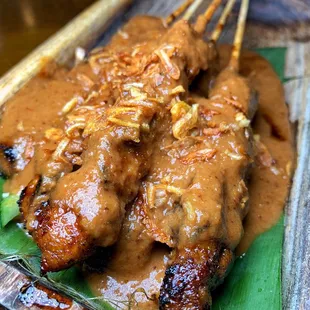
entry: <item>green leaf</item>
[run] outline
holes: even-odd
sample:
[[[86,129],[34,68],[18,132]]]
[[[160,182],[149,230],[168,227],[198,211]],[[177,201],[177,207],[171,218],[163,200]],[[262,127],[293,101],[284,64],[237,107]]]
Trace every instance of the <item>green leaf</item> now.
[[[276,48],[261,48],[254,50],[270,62],[273,68],[283,83],[285,80],[285,67],[286,51],[286,47],[280,47]]]
[[[20,226],[22,225],[11,222],[5,227],[0,230],[0,260],[5,261],[20,259],[29,272],[36,277],[40,277],[40,258],[41,254],[39,249],[31,237],[27,235],[25,231]],[[42,278],[43,282],[49,281],[53,286],[61,292],[63,292],[75,299],[85,304],[85,302],[90,309],[104,309],[108,310],[113,309],[108,303],[101,299],[96,299],[91,290],[80,269],[76,267],[75,267],[59,272],[47,274],[47,279]]]
[[[231,310],[260,309],[281,309],[281,267],[282,243],[284,228],[282,217],[278,224],[268,231],[257,238],[244,256],[237,259],[231,272],[225,280],[224,284],[217,289],[217,295],[214,301],[213,310],[222,310],[227,309]]]
[[[4,227],[13,219],[18,216],[20,212],[19,211],[18,201],[19,197],[15,195],[10,195],[7,197],[2,199],[1,203],[0,204],[0,228]]]
[[[40,253],[38,248],[31,237],[27,235],[23,229],[17,223],[11,222],[5,227],[0,230],[0,256],[12,256],[16,255],[21,256],[39,256]]]

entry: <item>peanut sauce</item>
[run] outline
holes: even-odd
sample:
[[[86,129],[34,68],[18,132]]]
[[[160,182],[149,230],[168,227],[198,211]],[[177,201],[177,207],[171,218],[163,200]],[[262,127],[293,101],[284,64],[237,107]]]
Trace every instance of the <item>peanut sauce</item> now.
[[[248,78],[259,96],[259,106],[252,125],[255,140],[261,149],[255,161],[255,165],[250,176],[249,187],[250,205],[248,214],[244,222],[244,235],[237,249],[238,254],[244,253],[256,237],[276,224],[282,213],[289,188],[294,156],[287,107],[285,103],[284,92],[280,81],[269,63],[254,52],[244,51],[241,57],[241,74]],[[2,166],[3,172],[10,177],[5,186],[5,191],[12,193],[19,193],[34,176],[35,167],[45,160],[44,156],[33,158],[33,154],[36,148],[54,151],[56,147],[56,141],[44,139],[47,130],[52,127],[59,128],[64,126],[65,120],[62,111],[66,103],[74,96],[90,88],[88,77],[91,76],[91,81],[96,82],[96,78],[87,64],[77,67],[70,72],[63,69],[55,69],[49,70],[35,78],[4,106],[0,125],[1,135],[1,149],[7,158],[14,157],[15,165],[15,171],[11,171],[10,167]],[[108,300],[126,308],[130,305],[134,309],[156,309],[158,305],[153,295],[157,296],[164,276],[170,248],[156,245],[148,262],[141,267],[139,261],[144,257],[138,257],[138,263],[129,260],[124,262],[125,266],[112,266],[103,274],[92,274],[88,276],[88,280],[96,295],[102,295]],[[228,63],[230,48],[226,46],[220,48],[221,69]],[[8,147],[13,144],[18,147],[12,150]],[[236,231],[240,232],[240,227],[236,227]],[[241,237],[237,235],[236,240]]]
[[[241,73],[250,78],[252,84],[259,96],[259,106],[253,125],[253,132],[267,148],[271,158],[264,156],[258,159],[260,162],[253,169],[249,182],[250,200],[249,212],[244,222],[244,234],[237,249],[237,254],[240,255],[247,250],[256,237],[269,229],[276,224],[283,212],[290,184],[294,154],[292,144],[292,137],[288,115],[288,110],[285,102],[284,91],[280,81],[270,64],[263,58],[254,52],[244,51],[241,58]],[[131,274],[124,275],[124,268],[119,268],[123,272],[109,271],[104,274],[91,275],[88,280],[95,293],[114,300],[128,301],[122,305],[126,308],[130,299],[132,309],[157,309],[157,303],[149,299],[154,293],[158,293],[164,275],[165,265],[169,251],[162,248],[153,250],[151,260],[145,265],[143,269],[132,266]],[[224,45],[220,50],[221,68],[226,66],[230,54],[230,48]],[[138,288],[142,288],[146,292],[140,291],[134,293]]]

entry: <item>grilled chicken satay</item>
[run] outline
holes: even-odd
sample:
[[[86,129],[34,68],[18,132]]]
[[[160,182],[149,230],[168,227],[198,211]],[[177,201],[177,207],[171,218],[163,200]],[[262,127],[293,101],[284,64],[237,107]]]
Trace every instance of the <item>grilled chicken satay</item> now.
[[[141,192],[129,212],[129,216],[125,222],[116,251],[109,268],[127,273],[134,272],[133,267],[141,256],[140,264],[149,261],[154,240],[163,243],[174,249],[171,259],[172,263],[167,269],[161,292],[160,303],[161,309],[199,309],[212,302],[208,291],[222,280],[233,259],[233,250],[239,242],[243,232],[242,220],[247,212],[248,191],[246,185],[247,174],[253,158],[250,120],[253,116],[255,101],[250,104],[251,92],[246,80],[231,70],[224,70],[216,79],[216,83],[210,94],[210,100],[194,96],[190,101],[198,105],[198,116],[194,128],[188,131],[187,136],[179,140],[173,135],[173,128],[176,123],[173,117],[166,121],[166,128],[155,144],[155,151],[152,156],[151,169],[141,188]]]
[[[0,173],[10,178],[6,185],[10,192],[18,193],[33,177],[35,161],[37,166],[46,161],[62,139],[67,136],[72,140],[68,149],[72,149],[71,161],[75,166],[80,160],[78,156],[82,150],[83,145],[81,137],[77,134],[85,125],[104,113],[109,106],[113,105],[118,95],[118,89],[113,89],[108,85],[112,79],[118,78],[124,68],[115,66],[119,65],[126,66],[126,61],[130,60],[130,54],[134,45],[138,48],[150,41],[159,37],[167,31],[161,19],[148,16],[139,16],[130,20],[121,31],[114,35],[111,41],[106,47],[95,50],[91,53],[90,61],[78,65],[69,72],[52,64],[24,88],[10,101],[3,107],[0,126],[2,133],[0,141]],[[36,104],[44,99],[45,104]],[[145,30],[146,22],[149,27]],[[37,118],[37,112],[41,117]]]
[[[204,135],[211,136],[214,152],[207,160],[215,160],[209,172],[203,173],[198,163],[201,159],[201,151],[197,150],[188,157],[196,167],[196,171],[188,186],[187,190],[180,192],[180,202],[184,211],[184,218],[179,228],[177,242],[171,262],[167,268],[160,292],[159,305],[160,309],[210,309],[212,301],[210,292],[224,277],[233,258],[233,251],[240,241],[243,232],[242,221],[247,211],[248,191],[246,184],[247,176],[254,155],[252,149],[253,141],[249,125],[254,110],[251,106],[251,91],[247,81],[238,74],[239,68],[239,59],[242,40],[248,7],[248,0],[243,0],[241,6],[237,29],[234,42],[234,47],[228,67],[220,73],[210,94],[210,104],[218,108],[227,103],[238,112],[232,114],[227,107],[222,112],[228,120],[222,125],[216,126],[219,131],[215,130],[207,123],[207,128],[202,131]],[[218,114],[213,116],[215,122],[221,116]],[[230,126],[224,126],[227,121]],[[196,166],[196,159],[198,154],[198,161]],[[213,137],[218,135],[218,139]]]
[[[161,122],[172,100],[178,96],[186,98],[189,83],[201,69],[206,70],[208,66],[208,46],[186,21],[182,21],[175,24],[161,39],[142,46],[141,50],[132,50],[131,61],[134,65],[128,65],[118,80],[111,80],[112,87],[119,88],[120,96],[116,104],[106,111],[106,116],[96,122],[87,132],[89,136],[86,150],[82,157],[83,161],[81,168],[60,178],[53,189],[54,183],[45,177],[49,172],[49,163],[46,170],[26,188],[24,198],[21,205],[27,221],[27,227],[42,250],[42,271],[60,270],[67,267],[89,255],[94,245],[105,246],[111,245],[116,241],[120,228],[124,212],[124,205],[136,195],[140,180],[147,171],[154,138],[161,126]],[[29,197],[31,189],[35,189],[35,196]],[[139,68],[135,63],[138,58]],[[148,52],[142,50],[149,48]]]
[[[250,90],[245,79],[228,69],[219,75],[211,92],[209,100],[201,100],[200,107],[201,115],[196,137],[199,142],[189,142],[193,137],[187,139],[182,143],[190,145],[187,152],[176,143],[162,161],[169,183],[164,185],[171,187],[178,195],[166,193],[171,202],[167,205],[155,206],[145,205],[147,209],[146,213],[150,218],[149,224],[151,229],[162,232],[169,245],[175,249],[161,288],[160,297],[160,309],[203,309],[211,304],[210,290],[216,286],[223,277],[233,259],[233,251],[240,241],[243,231],[242,221],[247,212],[248,191],[246,184],[248,170],[253,160],[252,139],[249,116]],[[155,187],[159,184],[159,190],[164,182],[157,174],[151,184],[145,184],[146,188]],[[181,209],[178,221],[173,221],[175,209]],[[155,198],[161,193],[155,194]]]
[[[199,114],[194,127],[186,137],[176,142],[174,138],[179,138],[176,131],[177,118],[183,115],[183,119],[191,120],[184,116],[188,108],[184,102],[174,104],[175,108],[171,109],[172,115],[171,125],[161,137],[153,155],[152,168],[143,185],[144,189],[134,204],[126,223],[136,220],[139,224],[131,225],[127,224],[119,242],[119,249],[126,250],[126,257],[143,257],[145,262],[150,257],[153,240],[159,241],[175,248],[171,264],[167,270],[160,296],[160,309],[201,309],[211,304],[210,290],[222,280],[233,259],[233,250],[239,242],[243,231],[242,220],[247,211],[248,192],[246,182],[248,169],[253,159],[251,131],[248,127],[255,112],[256,101],[251,100],[251,91],[246,80],[239,76],[234,66],[223,71],[217,78],[215,86],[211,92],[211,99],[194,98],[194,102],[199,102]],[[124,266],[122,272],[132,271],[133,260],[128,260],[129,264],[124,263],[122,252],[118,250],[109,268],[120,270],[119,265]],[[133,250],[133,244],[137,245]]]

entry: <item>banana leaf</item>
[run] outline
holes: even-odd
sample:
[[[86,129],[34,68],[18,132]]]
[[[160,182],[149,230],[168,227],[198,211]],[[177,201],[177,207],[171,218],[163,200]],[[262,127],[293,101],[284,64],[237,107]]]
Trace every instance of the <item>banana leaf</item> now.
[[[17,202],[19,198],[17,195],[8,195],[10,196],[6,197],[1,201],[0,206],[0,228],[4,227],[14,218],[19,215],[19,207],[17,203]]]
[[[241,257],[237,258],[232,270],[222,285],[216,291],[212,310],[224,310],[273,309],[281,309],[281,266],[282,244],[284,229],[283,216],[278,223],[270,230],[258,237],[254,242],[246,254]],[[0,259],[3,261],[18,260],[23,268],[26,268],[35,277],[40,277],[40,252],[38,248],[31,238],[20,225],[12,221],[0,229]],[[77,266],[64,271],[55,273],[49,273],[45,278],[41,278],[42,282],[47,282],[60,291],[65,293],[86,306],[91,309],[115,309],[117,306],[113,301],[102,298],[96,298],[92,293],[87,283],[83,278],[83,274]],[[269,60],[282,81],[286,81],[284,75],[285,58],[286,48],[267,48],[257,50],[262,56]],[[12,210],[16,210],[16,199],[12,199],[5,201],[11,203]],[[14,218],[17,212],[10,212],[11,218],[6,218],[6,222]],[[3,180],[0,179],[0,200],[2,196],[2,190]]]

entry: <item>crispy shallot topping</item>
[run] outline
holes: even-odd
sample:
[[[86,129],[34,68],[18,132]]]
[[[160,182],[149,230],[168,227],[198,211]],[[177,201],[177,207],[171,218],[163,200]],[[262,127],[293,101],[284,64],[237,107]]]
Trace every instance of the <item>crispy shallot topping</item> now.
[[[88,96],[85,101],[85,103],[87,103],[93,99],[98,97],[99,93],[98,95],[98,92],[94,91],[92,91]]]
[[[245,117],[244,113],[240,112],[235,115],[235,119],[237,122],[240,128],[245,128],[249,126],[251,121]]]
[[[181,74],[180,71],[180,70],[177,65],[173,63],[167,53],[164,49],[159,49],[154,52],[159,58],[169,76],[175,80],[177,80],[179,79]],[[170,48],[169,51],[172,51],[171,55],[173,54],[174,48],[172,47],[168,47]]]
[[[185,91],[184,87],[181,85],[176,86],[178,87],[173,88],[170,92],[171,95],[175,95],[180,93],[184,93]]]
[[[63,137],[64,134],[62,129],[58,128],[50,128],[45,131],[45,138],[52,141],[60,141]]]
[[[258,135],[254,135],[254,139],[257,152],[256,157],[257,163],[262,166],[269,167],[270,167],[274,164],[274,160],[271,155],[269,151],[265,145],[260,141],[260,136]]]
[[[108,116],[108,121],[117,125],[125,127],[129,127],[138,129],[140,128],[140,124],[132,122],[126,121],[124,121],[120,119],[116,118],[112,116],[110,116],[109,118]]]
[[[243,107],[238,101],[224,97],[225,102],[234,107],[238,110],[245,114],[246,114]]]
[[[64,115],[72,111],[79,102],[79,99],[76,97],[74,97],[66,103],[62,109],[62,114],[64,114]]]
[[[199,161],[208,161],[214,157],[216,153],[216,150],[214,149],[206,148],[208,149],[204,149],[192,152],[187,155],[180,158],[180,159],[182,163],[187,165],[189,164],[193,164]]]
[[[131,87],[130,90],[130,92],[131,96],[137,100],[143,100],[147,99],[147,94],[139,89],[140,88],[135,87]]]
[[[85,123],[83,122],[77,122],[79,123],[75,123],[68,127],[65,132],[68,137],[72,137],[76,135],[73,134],[76,130],[83,129],[85,128]]]
[[[63,155],[63,154],[65,151],[70,142],[70,140],[66,137],[62,139],[58,145],[52,156],[54,160],[58,160],[60,159],[64,160]]]
[[[174,103],[170,111],[172,118],[172,122],[174,123],[176,122],[188,112],[191,108],[191,106],[187,104],[187,103],[183,101],[179,101],[179,102]]]
[[[185,138],[189,131],[194,128],[197,124],[198,120],[198,104],[193,104],[188,112],[177,121],[174,123],[172,128],[173,134],[175,138],[180,140]]]

